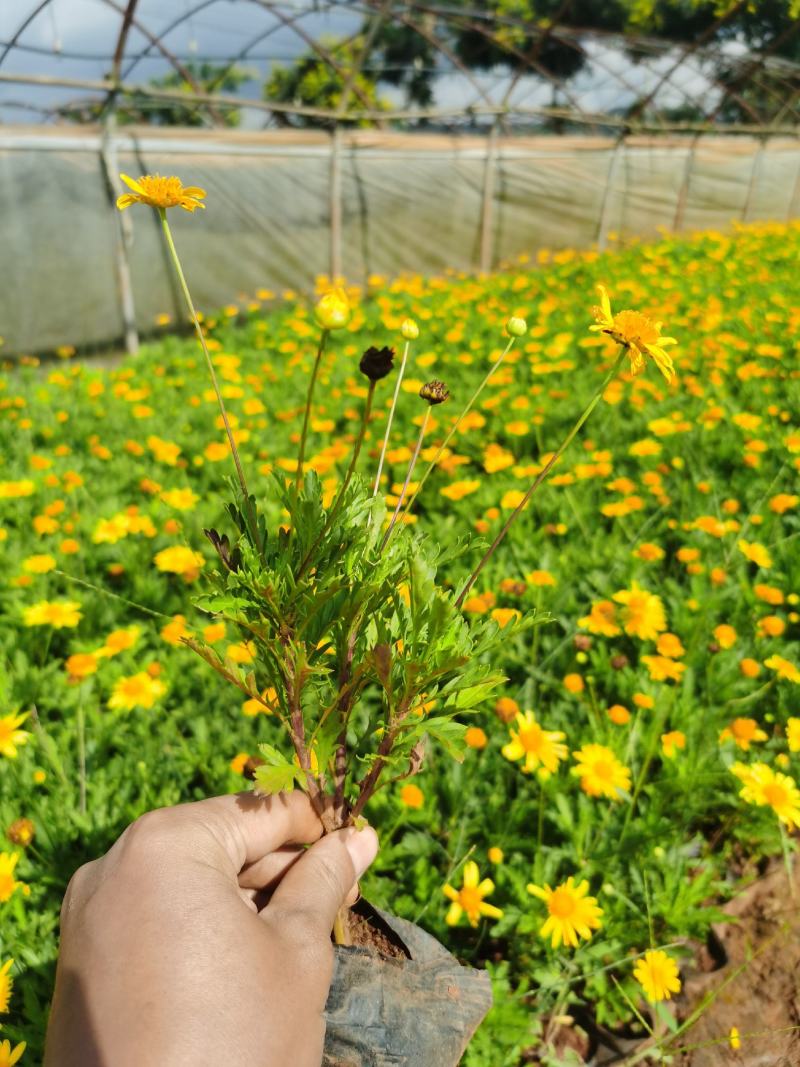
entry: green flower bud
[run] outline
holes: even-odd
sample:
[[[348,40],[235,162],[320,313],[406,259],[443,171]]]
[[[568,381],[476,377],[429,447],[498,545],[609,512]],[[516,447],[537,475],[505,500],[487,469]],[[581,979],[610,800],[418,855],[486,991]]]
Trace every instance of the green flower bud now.
[[[401,323],[400,331],[403,338],[408,341],[417,339],[419,335],[419,328],[417,324],[413,319],[407,318]]]
[[[506,331],[510,336],[517,337],[522,337],[527,333],[528,327],[526,321],[520,317],[513,316],[506,322]]]

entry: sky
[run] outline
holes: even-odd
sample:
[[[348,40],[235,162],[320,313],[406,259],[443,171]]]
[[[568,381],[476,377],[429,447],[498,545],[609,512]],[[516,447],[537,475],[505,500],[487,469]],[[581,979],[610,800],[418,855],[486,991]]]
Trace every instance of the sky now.
[[[276,62],[288,62],[308,48],[302,36],[347,35],[361,24],[357,6],[341,3],[329,12],[312,0],[283,0],[279,7],[282,19],[255,0],[172,0],[139,0],[136,18],[182,60],[228,60],[253,44],[240,63],[255,73],[254,81],[243,89],[244,96],[260,96],[260,85]],[[22,33],[16,46],[4,56],[5,46],[43,0],[0,0],[0,74],[28,74],[77,79],[101,80],[109,70],[121,22],[120,8],[125,0],[52,0]],[[617,49],[593,42],[587,46],[593,61],[569,87],[584,109],[592,111],[616,110],[652,84],[674,64],[674,56],[668,53],[646,65],[634,65]],[[83,90],[15,84],[0,82],[0,124],[15,124],[54,121],[40,110],[95,96]],[[170,71],[169,65],[136,27],[130,31],[122,70],[126,82],[143,84]],[[436,105],[461,106],[481,99],[460,73],[446,70],[436,81]],[[682,102],[682,90],[694,94],[711,92],[710,85],[695,63],[673,78],[674,87],[666,89],[669,104]],[[521,78],[510,99],[519,104],[539,106],[552,103],[551,88],[535,78]],[[508,73],[501,69],[476,75],[485,98],[500,101],[508,88]],[[264,124],[264,114],[251,109],[244,112],[244,125],[258,127]],[[194,9],[195,13],[168,32],[170,25]],[[397,97],[388,87],[381,93],[390,100]],[[284,23],[295,18],[300,33]]]

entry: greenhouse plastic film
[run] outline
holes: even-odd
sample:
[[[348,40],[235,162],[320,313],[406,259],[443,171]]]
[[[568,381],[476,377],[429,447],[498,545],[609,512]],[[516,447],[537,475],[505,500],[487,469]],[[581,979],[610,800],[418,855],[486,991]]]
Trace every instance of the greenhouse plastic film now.
[[[546,248],[580,247],[653,235],[659,229],[728,228],[734,220],[785,220],[800,215],[800,146],[792,139],[632,137],[623,142],[601,137],[516,137],[497,140],[491,197],[485,196],[488,138],[360,131],[341,137],[341,234],[331,239],[331,137],[324,132],[120,131],[116,141],[119,168],[129,174],[172,173],[207,190],[210,211],[190,216],[177,209],[171,213],[174,233],[196,300],[205,311],[251,299],[257,289],[309,291],[317,274],[330,272],[332,245],[340,246],[342,270],[349,279],[362,283],[371,273],[392,276],[405,272],[477,271],[481,265],[481,236],[486,227],[491,266]],[[0,330],[7,353],[39,352],[63,345],[118,345],[123,332],[119,272],[119,217],[113,202],[123,185],[109,192],[98,129],[6,129],[0,136],[0,206],[4,223],[4,253],[0,267]],[[138,328],[146,334],[160,314],[185,319],[155,212],[136,207],[128,212],[130,240],[127,249]]]

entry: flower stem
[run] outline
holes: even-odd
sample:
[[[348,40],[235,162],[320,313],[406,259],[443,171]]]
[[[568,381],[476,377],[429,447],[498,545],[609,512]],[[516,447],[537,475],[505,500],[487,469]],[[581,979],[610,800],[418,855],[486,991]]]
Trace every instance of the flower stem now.
[[[218,382],[215,370],[182,267],[172,236],[165,209],[160,207],[158,211],[169,252],[194,326],[205,358],[219,407],[235,466],[240,488],[244,498],[252,527],[252,533],[257,549],[261,550],[256,513],[249,492],[240,458]]]
[[[388,527],[381,542],[380,549],[382,551],[388,541],[399,515],[411,477],[419,455],[432,408],[429,405],[426,409],[415,448],[397,504]]]
[[[403,355],[397,379],[384,437],[372,495],[376,496],[378,492],[393,420],[409,353],[410,342],[406,341]]]
[[[303,480],[303,470],[309,421],[313,395],[322,357],[326,346],[330,331],[323,328],[321,333],[316,355],[308,388],[303,422],[299,447],[295,487],[298,494]]]
[[[315,539],[302,561],[296,575],[296,581],[303,574],[314,552],[332,526],[344,500],[345,493],[352,479],[362,447],[371,412],[376,383],[371,381],[369,388],[361,423],[351,459],[342,484],[329,512],[325,524]]]
[[[522,499],[509,517],[496,537],[470,576],[456,599],[456,605],[460,607],[480,573],[506,535],[511,526],[524,509],[534,493],[547,477],[555,464],[571,443],[598,404],[607,386],[617,373],[627,350],[627,346],[621,349],[612,367],[567,435],[536,477]]]
[[[361,423],[351,459],[338,495],[334,503],[329,516],[329,522],[332,522],[340,507],[347,489],[353,476],[362,447],[371,412],[376,386],[376,382],[371,381],[369,387]]]
[[[793,870],[793,864],[791,858],[791,849],[789,840],[783,823],[779,822],[779,826],[783,857],[786,872],[789,885],[790,895],[793,902],[797,899],[797,894]]]
[[[423,475],[415,491],[410,498],[405,511],[410,511],[418,494],[441,457],[450,441],[457,431],[460,425],[477,400],[485,387],[502,363],[514,344],[515,338],[512,336],[501,355],[492,365],[487,373],[470,398],[438,449]]]
[[[348,946],[352,944],[349,928],[349,908],[344,904],[339,910],[334,921],[333,933],[335,945]]]
[[[86,813],[87,784],[86,773],[86,740],[84,694],[82,686],[79,695],[76,717],[76,726],[78,753],[79,810],[82,815]]]

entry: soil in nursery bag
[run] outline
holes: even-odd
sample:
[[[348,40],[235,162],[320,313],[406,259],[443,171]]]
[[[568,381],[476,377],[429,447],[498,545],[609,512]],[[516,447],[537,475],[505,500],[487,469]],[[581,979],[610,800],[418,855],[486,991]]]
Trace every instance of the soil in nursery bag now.
[[[462,966],[440,943],[413,924],[372,907],[363,899],[354,907],[351,922],[352,946],[336,946],[333,981],[326,1009],[325,1067],[456,1067],[473,1033],[491,1007],[491,985],[487,973]]]

